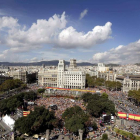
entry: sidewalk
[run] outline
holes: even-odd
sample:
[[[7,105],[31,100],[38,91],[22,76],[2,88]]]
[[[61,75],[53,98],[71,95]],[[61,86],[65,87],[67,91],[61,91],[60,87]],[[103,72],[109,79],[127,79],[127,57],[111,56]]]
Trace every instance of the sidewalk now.
[[[7,131],[2,134],[4,135],[10,132],[11,130],[9,126],[7,126],[1,119],[0,124],[0,125]]]

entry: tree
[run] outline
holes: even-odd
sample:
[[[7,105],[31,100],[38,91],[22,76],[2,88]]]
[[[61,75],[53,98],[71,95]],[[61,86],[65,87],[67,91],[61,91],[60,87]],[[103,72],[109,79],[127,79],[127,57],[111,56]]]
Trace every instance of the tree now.
[[[86,101],[86,103],[90,101],[93,95],[90,93],[86,93],[82,95],[81,98],[85,103]]]
[[[117,81],[105,81],[105,85],[107,89],[112,90],[121,90],[122,85],[119,81],[115,82]]]
[[[84,130],[85,128],[85,124],[87,121],[89,117],[88,117],[82,109],[78,106],[73,106],[75,107],[67,108],[66,111],[62,114],[62,118],[63,118],[65,122],[65,126],[68,130],[77,134],[78,134],[78,130],[80,129]]]
[[[33,91],[29,91],[29,92],[24,93],[24,99],[27,100],[33,100],[33,101],[37,98],[37,94]]]
[[[37,92],[40,93],[44,93],[45,91],[45,89],[38,89]]]
[[[108,140],[108,135],[106,133],[102,135],[102,139],[100,140]]]
[[[134,100],[136,104],[140,104],[140,88],[138,91],[134,90],[130,90],[128,93],[128,97],[133,99]]]
[[[11,90],[15,88],[22,87],[20,86],[24,83],[18,79],[9,79],[7,80],[3,83],[2,84],[0,87],[0,91],[6,91]]]
[[[93,116],[98,117],[104,112],[106,112],[108,114],[115,114],[115,106],[113,102],[108,99],[108,95],[105,93],[102,94],[102,96],[97,95],[99,94],[94,94],[86,93],[82,95],[82,99],[83,99],[85,103],[89,103],[87,105],[87,111]]]
[[[98,128],[96,123],[94,122],[93,121],[91,125],[93,129],[93,130],[97,130]]]
[[[26,133],[30,135],[36,133],[45,132],[46,129],[51,129],[53,128],[53,124],[52,126],[54,120],[55,120],[54,114],[55,113],[51,112],[43,107],[35,107],[35,110],[30,113],[27,117],[22,117],[17,120],[16,119],[15,125],[15,129],[22,133]]]
[[[95,81],[96,77],[92,77],[88,74],[86,74],[86,86],[89,87],[94,87],[95,85]]]
[[[0,110],[1,114],[10,114],[11,112],[15,112],[15,110],[19,107],[21,107],[24,103],[24,102],[23,98],[27,100],[33,100],[37,98],[37,94],[32,91],[29,92],[21,93],[13,96],[7,99],[4,99],[0,101]]]
[[[103,86],[105,82],[106,81],[102,78],[96,78],[95,85],[98,86]]]
[[[108,99],[108,94],[106,93],[102,93],[101,97],[102,95],[102,98],[104,98]]]

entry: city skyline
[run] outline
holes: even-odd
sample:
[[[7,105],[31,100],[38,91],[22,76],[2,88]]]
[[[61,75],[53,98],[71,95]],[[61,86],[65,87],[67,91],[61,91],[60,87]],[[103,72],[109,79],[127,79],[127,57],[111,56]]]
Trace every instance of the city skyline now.
[[[104,0],[96,1],[89,0],[89,1],[80,0],[82,1],[73,1],[73,0],[65,2],[64,0],[57,1],[51,0],[53,1],[43,0],[39,1],[35,0],[25,1],[6,0],[0,2],[0,62],[31,62],[45,60],[56,60],[63,59],[68,60],[74,58],[81,62],[85,61],[95,63],[101,62],[106,63],[117,63],[122,64],[135,63],[139,63],[140,55],[140,21],[140,17],[139,13],[140,9],[140,1],[136,0],[135,1],[121,0],[113,1],[109,0],[105,1]]]

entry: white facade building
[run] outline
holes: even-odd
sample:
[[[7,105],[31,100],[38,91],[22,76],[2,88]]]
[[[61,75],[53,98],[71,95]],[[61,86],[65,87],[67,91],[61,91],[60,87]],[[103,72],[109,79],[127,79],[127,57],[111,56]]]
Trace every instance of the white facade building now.
[[[40,71],[38,74],[38,84],[41,85],[51,87],[68,88],[81,89],[85,88],[86,75],[84,71],[78,69],[76,64],[76,60],[75,59],[71,59],[70,61],[70,65],[68,69],[65,68],[65,61],[63,60],[59,60],[58,67],[57,69],[53,70],[48,70]]]
[[[130,90],[139,90],[140,88],[140,75],[131,75],[133,76],[128,76],[124,78],[123,83],[123,92],[128,92]]]
[[[102,63],[98,63],[97,71],[100,72],[104,72],[109,71],[109,67],[104,67],[106,66]]]

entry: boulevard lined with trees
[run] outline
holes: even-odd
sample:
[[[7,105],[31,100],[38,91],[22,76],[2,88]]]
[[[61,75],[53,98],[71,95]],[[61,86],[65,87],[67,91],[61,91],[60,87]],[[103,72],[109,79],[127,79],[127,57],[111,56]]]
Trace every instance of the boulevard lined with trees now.
[[[95,76],[90,76],[88,73],[86,76],[86,86],[89,87],[97,87],[104,86],[109,90],[121,90],[122,84],[121,83],[117,81],[118,82],[114,81],[106,81],[102,78],[98,78]]]
[[[7,80],[3,83],[0,85],[0,92],[4,92],[7,91],[18,88],[22,89],[27,87],[28,86],[21,81],[22,80],[16,79],[11,79]]]

